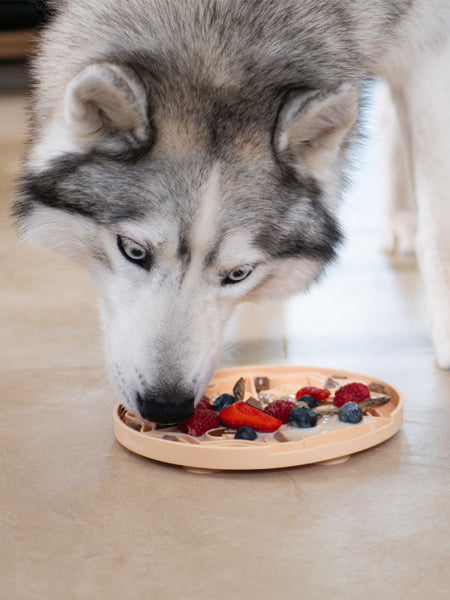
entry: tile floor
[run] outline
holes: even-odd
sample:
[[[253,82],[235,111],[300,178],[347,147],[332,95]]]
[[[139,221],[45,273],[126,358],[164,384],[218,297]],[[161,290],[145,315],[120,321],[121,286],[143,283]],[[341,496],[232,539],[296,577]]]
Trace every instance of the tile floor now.
[[[329,366],[368,373],[390,382],[405,395],[405,423],[396,437],[337,466],[310,466],[263,472],[226,472],[203,475],[144,459],[127,451],[114,440],[110,413],[115,400],[104,374],[94,288],[86,273],[41,250],[20,245],[8,219],[14,176],[18,173],[23,126],[23,96],[0,95],[0,415],[0,541],[0,595],[3,600],[135,599],[139,598],[201,600],[281,598],[330,599],[443,599],[449,597],[449,449],[450,375],[435,368],[420,279],[413,263],[393,264],[379,251],[379,183],[376,168],[376,143],[370,143],[359,159],[360,171],[342,210],[349,237],[339,264],[330,269],[328,277],[308,294],[285,303],[239,309],[228,328],[222,365],[278,363]]]

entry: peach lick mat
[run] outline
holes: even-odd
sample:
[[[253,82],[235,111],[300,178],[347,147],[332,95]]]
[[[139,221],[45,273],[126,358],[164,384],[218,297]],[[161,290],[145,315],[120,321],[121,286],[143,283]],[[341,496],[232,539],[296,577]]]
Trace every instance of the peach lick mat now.
[[[115,436],[122,445],[133,452],[148,458],[189,468],[208,471],[269,469],[298,466],[312,463],[331,464],[342,462],[351,455],[379,444],[391,437],[400,429],[403,419],[403,400],[399,392],[387,383],[370,376],[352,372],[325,368],[297,366],[251,366],[217,370],[204,393],[211,402],[222,393],[231,393],[236,382],[241,376],[245,383],[244,400],[263,395],[255,389],[255,378],[268,378],[268,387],[264,393],[275,398],[295,395],[296,391],[305,386],[328,387],[331,392],[343,385],[353,382],[368,384],[373,396],[380,392],[390,397],[389,401],[366,412],[362,421],[357,424],[342,424],[336,415],[329,424],[303,430],[283,425],[279,434],[258,434],[258,439],[254,441],[234,439],[234,434],[224,427],[211,430],[199,438],[180,432],[176,426],[162,428],[130,412],[120,404],[115,405],[113,416]]]

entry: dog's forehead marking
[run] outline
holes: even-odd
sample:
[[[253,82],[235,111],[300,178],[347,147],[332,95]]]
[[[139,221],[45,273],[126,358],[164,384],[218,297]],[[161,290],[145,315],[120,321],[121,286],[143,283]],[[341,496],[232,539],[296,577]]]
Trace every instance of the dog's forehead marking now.
[[[199,191],[195,212],[188,233],[186,227],[180,225],[178,231],[178,258],[182,261],[181,276],[182,283],[189,274],[188,281],[194,281],[199,278],[204,270],[213,267],[217,269],[231,268],[247,262],[249,257],[257,261],[261,259],[262,255],[253,245],[250,236],[245,236],[242,231],[227,228],[227,224],[221,222],[221,164],[217,162],[212,167],[206,180]]]
[[[218,211],[220,171],[219,165],[215,162],[199,196],[199,199],[194,221],[192,225],[190,240],[190,246],[193,259],[197,261],[203,261],[204,257],[211,248],[217,238],[217,223]]]

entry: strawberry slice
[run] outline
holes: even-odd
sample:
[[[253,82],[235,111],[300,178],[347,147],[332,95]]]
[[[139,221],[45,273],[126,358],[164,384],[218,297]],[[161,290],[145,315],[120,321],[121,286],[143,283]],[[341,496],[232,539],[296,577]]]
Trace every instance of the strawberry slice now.
[[[245,426],[251,427],[257,431],[264,432],[272,432],[277,430],[281,425],[281,421],[278,419],[266,414],[243,401],[239,401],[222,410],[219,414],[221,420],[227,427],[235,429]]]

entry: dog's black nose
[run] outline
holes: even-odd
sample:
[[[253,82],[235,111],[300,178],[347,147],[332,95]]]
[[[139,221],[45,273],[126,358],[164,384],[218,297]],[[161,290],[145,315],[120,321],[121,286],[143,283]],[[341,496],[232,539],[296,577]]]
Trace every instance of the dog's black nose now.
[[[194,395],[189,393],[183,392],[159,393],[151,390],[147,390],[143,393],[137,393],[137,406],[142,417],[151,421],[164,424],[181,422],[190,418],[194,411]]]

